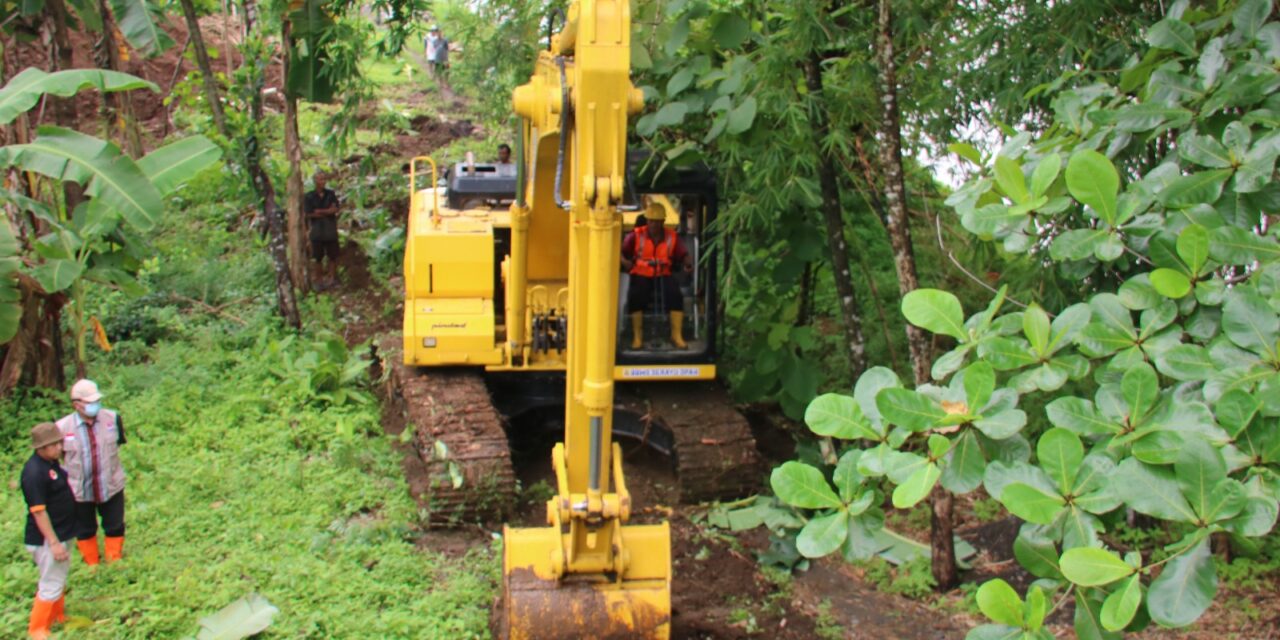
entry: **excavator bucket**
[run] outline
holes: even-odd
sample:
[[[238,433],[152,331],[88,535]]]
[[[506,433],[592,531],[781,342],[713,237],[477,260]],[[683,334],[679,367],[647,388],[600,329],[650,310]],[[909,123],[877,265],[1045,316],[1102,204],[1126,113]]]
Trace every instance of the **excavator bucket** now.
[[[622,549],[614,550],[628,560],[621,576],[607,573],[557,576],[556,569],[571,534],[560,532],[559,527],[529,528],[504,528],[504,605],[500,631],[508,640],[648,638],[665,640],[670,637],[670,594],[671,578],[669,525],[665,522],[655,525],[621,525]]]

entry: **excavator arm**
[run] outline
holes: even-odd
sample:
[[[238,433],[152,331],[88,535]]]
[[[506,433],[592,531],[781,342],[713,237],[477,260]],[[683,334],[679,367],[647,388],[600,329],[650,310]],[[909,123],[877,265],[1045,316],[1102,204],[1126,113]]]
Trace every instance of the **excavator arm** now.
[[[552,449],[558,494],[547,503],[547,528],[504,528],[504,609],[500,629],[510,638],[668,638],[670,631],[670,537],[668,524],[627,525],[631,510],[618,446],[612,442],[618,279],[622,222],[618,206],[623,197],[628,117],[640,111],[643,97],[630,81],[630,0],[577,0],[569,7],[564,26],[539,57],[531,81],[515,90],[513,106],[523,122],[523,170],[516,203],[512,205],[511,282],[508,343],[515,357],[526,341],[525,305],[531,229],[543,229],[567,216],[568,270],[568,321],[565,440]]]

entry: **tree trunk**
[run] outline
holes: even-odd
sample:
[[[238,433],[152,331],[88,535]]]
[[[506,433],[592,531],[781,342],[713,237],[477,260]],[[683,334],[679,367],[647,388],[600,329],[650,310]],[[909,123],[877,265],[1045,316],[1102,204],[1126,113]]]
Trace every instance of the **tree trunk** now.
[[[900,293],[904,296],[919,287],[906,205],[906,194],[901,155],[900,117],[897,98],[895,50],[893,40],[892,9],[891,0],[880,0],[876,44],[879,67],[879,84],[881,104],[883,109],[879,146],[879,159],[884,178],[884,200],[887,211],[886,222],[899,283]],[[931,494],[932,517],[931,526],[932,572],[939,589],[948,589],[959,583],[953,537],[953,496],[939,485]],[[931,358],[929,341],[923,330],[907,322],[906,330],[913,373],[917,386],[930,380]]]
[[[813,51],[804,63],[806,84],[814,104],[811,114],[815,141],[815,151],[819,156],[818,174],[822,195],[822,213],[829,241],[833,276],[839,299],[846,339],[846,353],[853,378],[857,378],[866,368],[866,353],[859,307],[851,276],[849,251],[844,232],[843,211],[840,200],[835,161],[822,147],[821,141],[829,135],[829,121],[825,106],[822,102],[822,81],[819,56]]]
[[[227,127],[226,118],[221,101],[219,88],[217,82],[199,24],[197,15],[192,0],[180,0],[183,12],[188,29],[190,41],[194,49],[197,65],[202,75],[205,97],[208,104],[216,127],[220,135],[229,141],[231,137]],[[224,34],[224,39],[229,37],[229,34]]]
[[[288,325],[297,330],[301,328],[300,316],[295,297],[294,286],[289,267],[282,213],[277,206],[274,187],[261,162],[261,150],[257,134],[263,118],[262,91],[264,67],[268,61],[245,56],[246,63],[255,65],[250,94],[250,133],[245,141],[245,165],[249,173],[254,190],[262,204],[262,210],[268,227],[270,251],[276,276],[276,289],[280,313]],[[254,0],[245,0],[243,19],[247,43],[254,28],[256,9]]]
[[[51,65],[55,71],[74,68],[73,53],[68,27],[68,15],[64,0],[47,0],[45,6],[50,18],[49,23],[52,29],[53,52],[50,57]],[[76,95],[65,98],[51,98],[55,122],[59,125],[68,128],[74,128],[77,120]],[[84,200],[83,187],[78,183],[69,180],[63,182],[63,187],[66,210],[71,213]]]
[[[307,265],[306,225],[303,216],[303,177],[301,171],[302,154],[298,124],[298,102],[296,96],[290,95],[286,87],[285,103],[285,150],[290,169],[286,186],[287,234],[290,271],[295,283],[304,292],[310,289]],[[281,36],[285,47],[283,77],[288,79],[290,71],[290,53],[293,47],[290,20],[284,19]]]
[[[118,137],[121,142],[121,146],[130,157],[140,158],[144,152],[140,130],[132,111],[132,104],[127,94],[123,92],[116,92],[102,95],[102,113],[108,134],[106,138]],[[98,0],[98,10],[101,15],[103,24],[101,37],[96,44],[95,61],[98,67],[114,71],[125,72],[122,63],[120,43],[116,38],[117,32],[115,21],[106,0]]]
[[[66,388],[62,364],[61,312],[66,300],[64,295],[47,296],[31,278],[19,276],[19,286],[23,310],[18,331],[14,338],[7,344],[0,370],[0,397],[4,397],[17,386],[36,386],[59,390]]]

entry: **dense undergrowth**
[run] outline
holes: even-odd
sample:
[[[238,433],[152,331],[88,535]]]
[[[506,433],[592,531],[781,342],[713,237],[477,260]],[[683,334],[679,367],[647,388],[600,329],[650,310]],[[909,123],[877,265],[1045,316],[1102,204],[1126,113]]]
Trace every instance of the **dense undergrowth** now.
[[[281,609],[266,637],[462,638],[487,635],[487,616],[498,573],[493,550],[481,548],[456,561],[414,547],[419,512],[407,491],[391,441],[380,430],[378,406],[361,387],[363,364],[330,336],[332,309],[324,299],[308,299],[308,331],[291,339],[271,312],[268,257],[256,233],[216,196],[225,183],[214,171],[186,194],[187,201],[173,203],[164,229],[153,239],[159,255],[147,276],[152,293],[134,300],[115,292],[96,292],[92,305],[117,341],[111,354],[98,354],[89,367],[107,395],[106,405],[125,415],[129,441],[121,453],[129,474],[126,561],[90,574],[77,558],[70,580],[68,614],[85,617],[61,638],[183,637],[196,633],[199,619],[254,591]],[[35,571],[19,543],[25,513],[15,474],[30,451],[25,433],[33,423],[58,417],[69,410],[60,394],[25,390],[0,403],[5,424],[0,465],[13,471],[9,489],[0,498],[4,544],[0,546],[0,629],[17,630],[25,625]]]

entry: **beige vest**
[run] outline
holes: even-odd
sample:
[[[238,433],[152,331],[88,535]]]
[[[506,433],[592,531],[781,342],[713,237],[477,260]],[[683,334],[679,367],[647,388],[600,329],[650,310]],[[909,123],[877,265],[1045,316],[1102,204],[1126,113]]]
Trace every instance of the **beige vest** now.
[[[115,412],[103,409],[98,413],[92,427],[96,453],[84,430],[80,429],[78,415],[73,413],[60,419],[57,424],[64,437],[64,467],[68,476],[68,483],[77,502],[89,502],[106,501],[124,489],[125,475],[119,456],[119,434]],[[85,477],[85,456],[93,456],[92,465],[93,477]],[[99,488],[95,496],[95,479]]]

